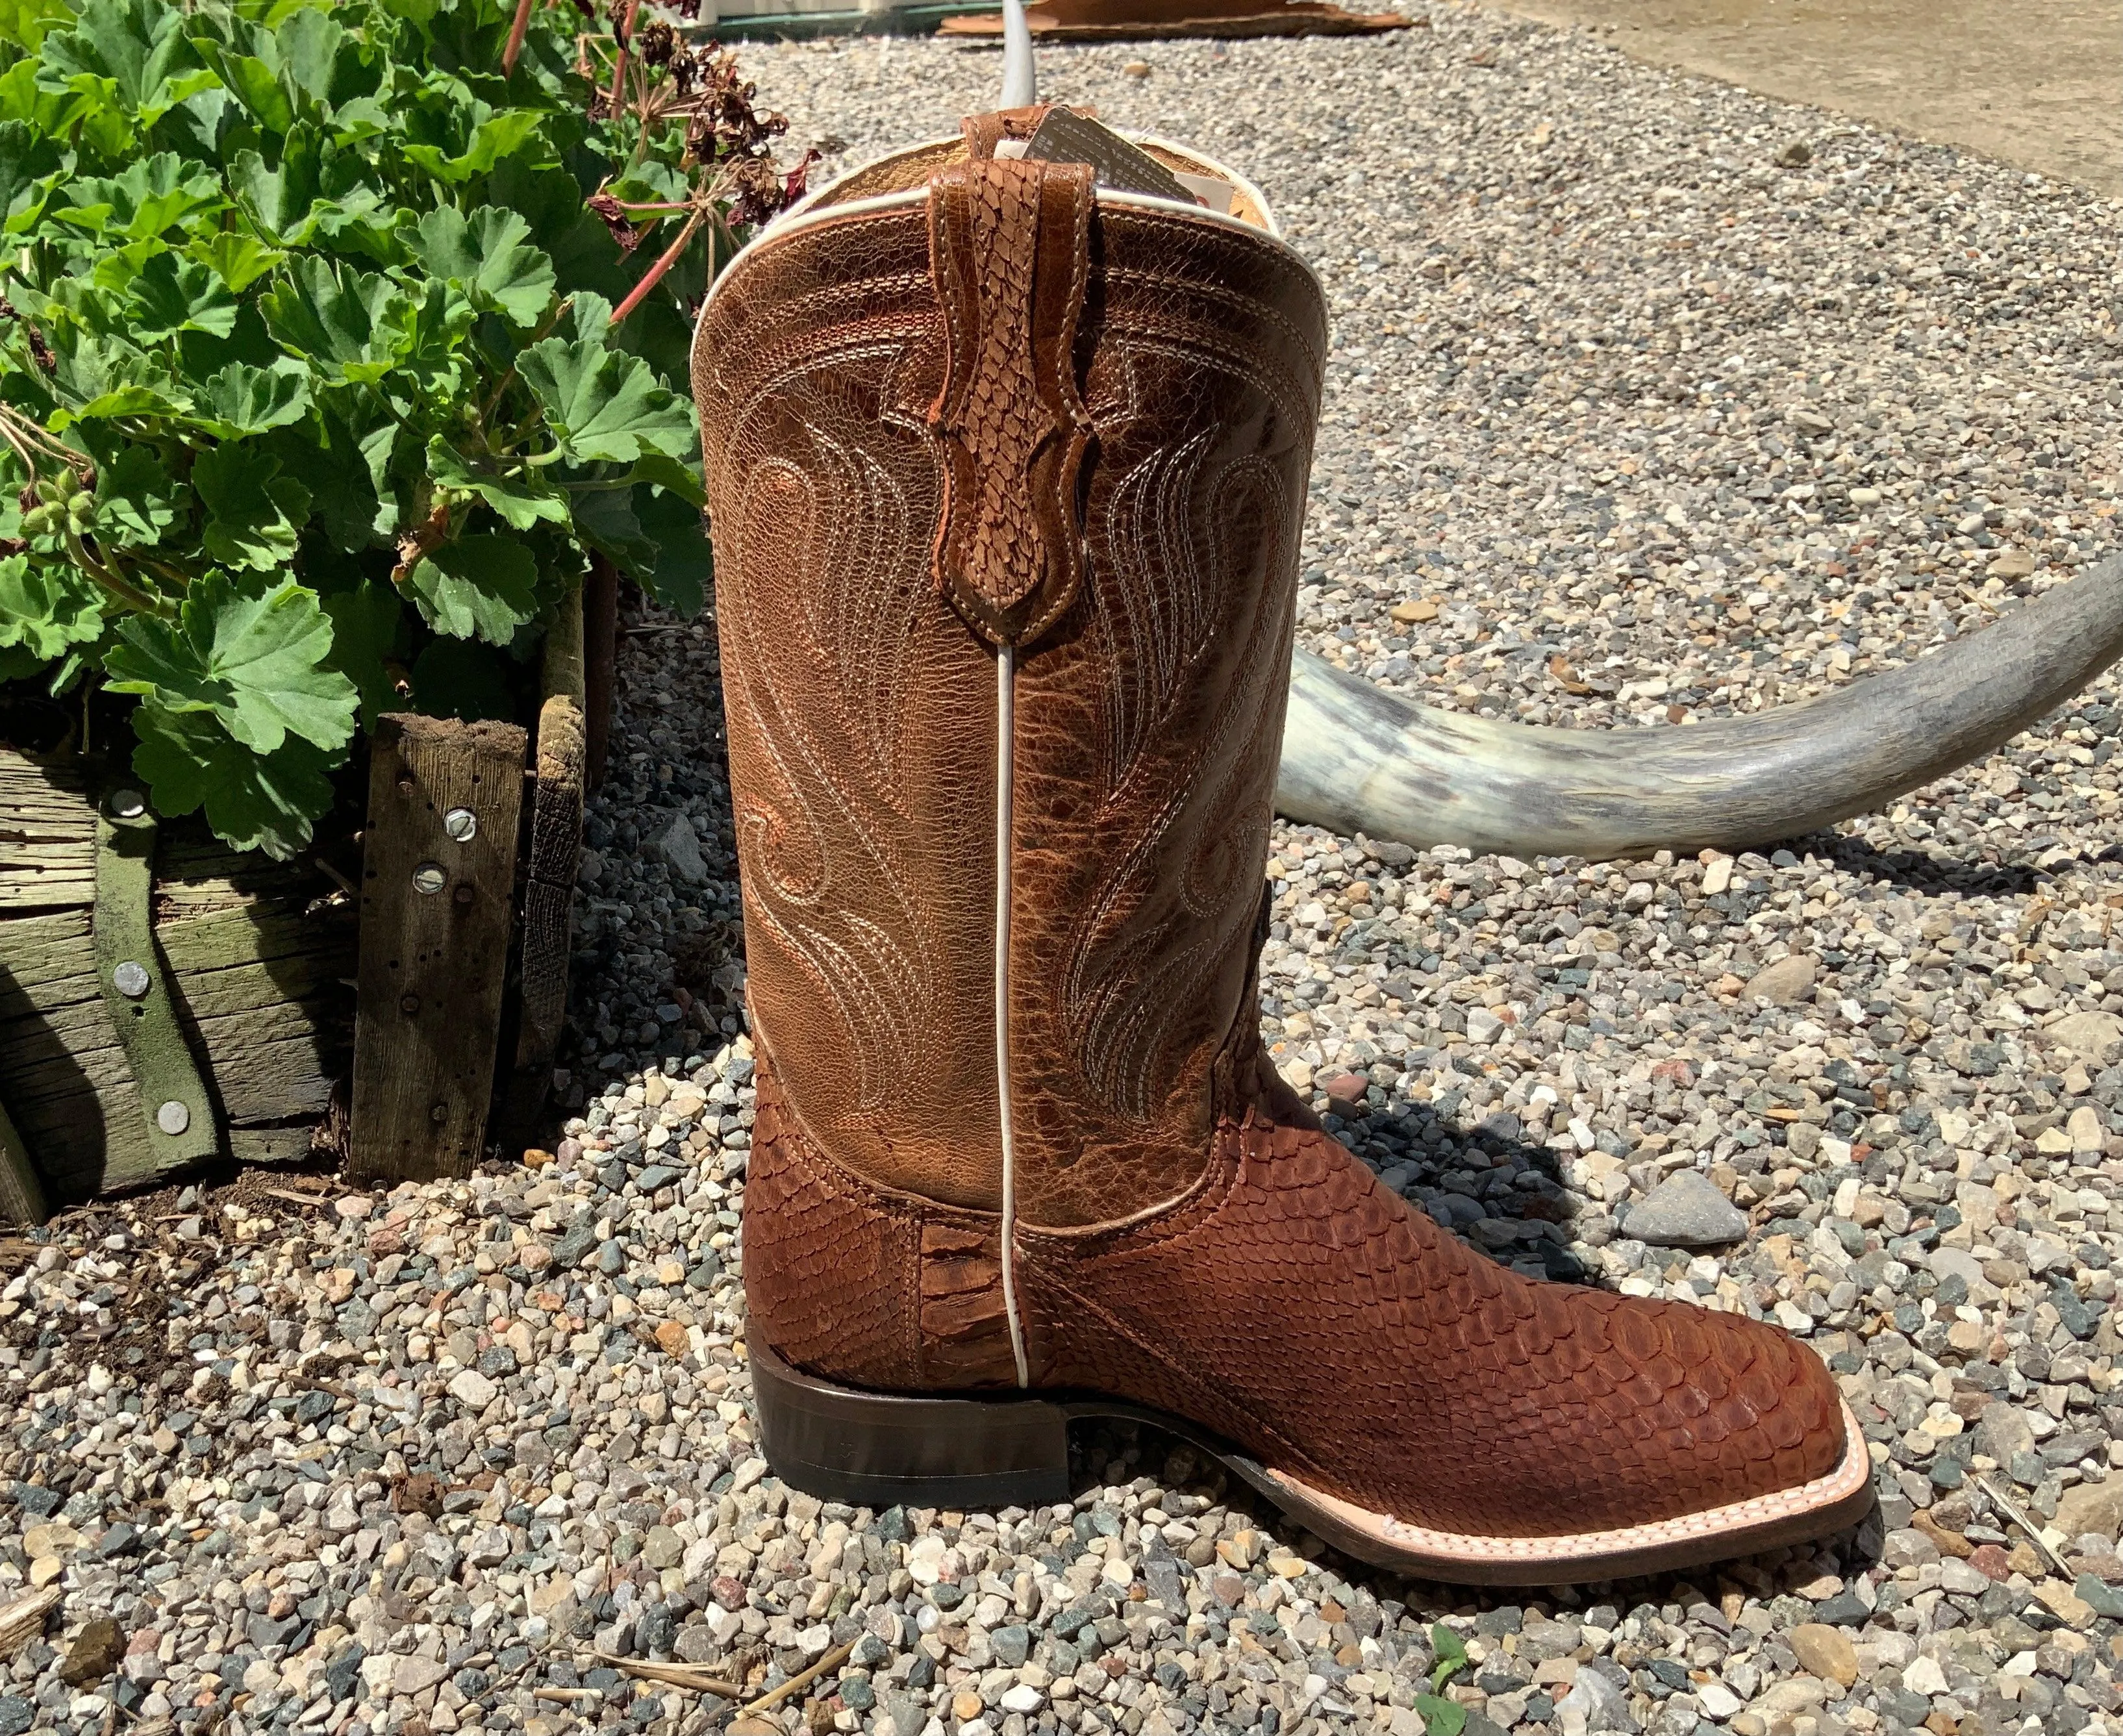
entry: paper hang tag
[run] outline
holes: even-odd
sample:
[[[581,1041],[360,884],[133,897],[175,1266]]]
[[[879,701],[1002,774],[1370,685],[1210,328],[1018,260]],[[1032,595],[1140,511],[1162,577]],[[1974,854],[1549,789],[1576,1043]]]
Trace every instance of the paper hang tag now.
[[[1211,177],[1178,172],[1174,178],[1203,205],[1221,214],[1230,214],[1236,190],[1231,183]]]
[[[1085,163],[1093,169],[1098,185],[1118,190],[1142,194],[1224,212],[1230,210],[1233,190],[1230,184],[1207,177],[1177,175],[1148,153],[1099,122],[1062,107],[1051,109],[1028,141],[1006,143],[997,148],[997,153],[1047,161]]]

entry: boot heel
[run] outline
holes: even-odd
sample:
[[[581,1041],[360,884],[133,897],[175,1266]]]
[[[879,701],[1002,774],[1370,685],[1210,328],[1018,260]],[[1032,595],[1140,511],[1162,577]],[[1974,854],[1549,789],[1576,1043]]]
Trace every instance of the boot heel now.
[[[999,1396],[992,1400],[887,1396],[832,1385],[792,1368],[762,1341],[752,1340],[749,1357],[764,1455],[774,1473],[794,1488],[817,1497],[875,1508],[898,1504],[964,1509],[1057,1504],[1070,1499],[1066,1415],[1059,1406],[1037,1398]]]

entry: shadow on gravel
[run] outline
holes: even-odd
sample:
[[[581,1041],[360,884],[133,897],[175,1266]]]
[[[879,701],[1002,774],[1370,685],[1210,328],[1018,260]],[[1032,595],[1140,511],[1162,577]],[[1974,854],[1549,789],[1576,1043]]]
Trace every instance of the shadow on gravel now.
[[[1435,1105],[1396,1100],[1343,1119],[1335,1133],[1414,1207],[1456,1232],[1479,1250],[1527,1274],[1577,1283],[1596,1283],[1566,1246],[1577,1208],[1564,1186],[1558,1153],[1525,1139],[1523,1123],[1510,1111],[1498,1111],[1469,1126],[1456,1119],[1459,1100],[1450,1089]],[[1433,1203],[1420,1196],[1422,1189],[1436,1189],[1442,1197]]]
[[[1923,895],[2005,898],[2032,894],[2055,870],[2037,869],[2030,860],[1990,861],[1958,852],[1878,851],[1858,838],[1837,834],[1816,834],[1784,847],[1830,863],[1839,870]],[[2069,866],[2082,868],[2123,861],[2123,845],[2097,852],[2073,856]]]

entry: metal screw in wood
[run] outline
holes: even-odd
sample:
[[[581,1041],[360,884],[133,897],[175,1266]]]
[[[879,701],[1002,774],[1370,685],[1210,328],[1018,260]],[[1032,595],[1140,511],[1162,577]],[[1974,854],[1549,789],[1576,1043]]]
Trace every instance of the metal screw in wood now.
[[[121,788],[113,791],[109,798],[110,812],[120,819],[132,819],[139,817],[146,812],[145,798],[140,791],[129,788]]]
[[[166,1133],[174,1136],[185,1133],[191,1122],[189,1108],[180,1101],[172,1100],[163,1102],[157,1110],[156,1118],[158,1127]]]
[[[452,839],[459,842],[467,842],[476,837],[478,828],[477,816],[470,809],[461,806],[449,809],[444,815],[443,823],[445,831]]]
[[[431,895],[440,892],[447,884],[448,875],[440,865],[432,861],[424,861],[416,866],[412,875],[412,883],[417,891],[424,895]]]
[[[119,964],[113,971],[113,986],[122,994],[131,999],[140,999],[148,992],[152,979],[147,969],[138,961],[129,959]]]

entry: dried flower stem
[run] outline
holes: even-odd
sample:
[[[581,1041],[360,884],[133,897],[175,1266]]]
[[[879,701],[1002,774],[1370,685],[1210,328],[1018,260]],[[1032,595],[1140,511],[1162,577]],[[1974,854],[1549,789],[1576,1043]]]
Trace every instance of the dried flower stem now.
[[[621,111],[624,79],[630,63],[631,46],[640,0],[628,0],[627,10],[618,32],[617,52],[607,103],[612,115],[616,119]]]
[[[678,260],[705,218],[704,209],[696,206],[675,240],[612,313],[610,323],[615,326],[625,320],[673,265]]]
[[[518,59],[526,35],[534,0],[518,0],[503,58],[504,73],[512,73]]]

